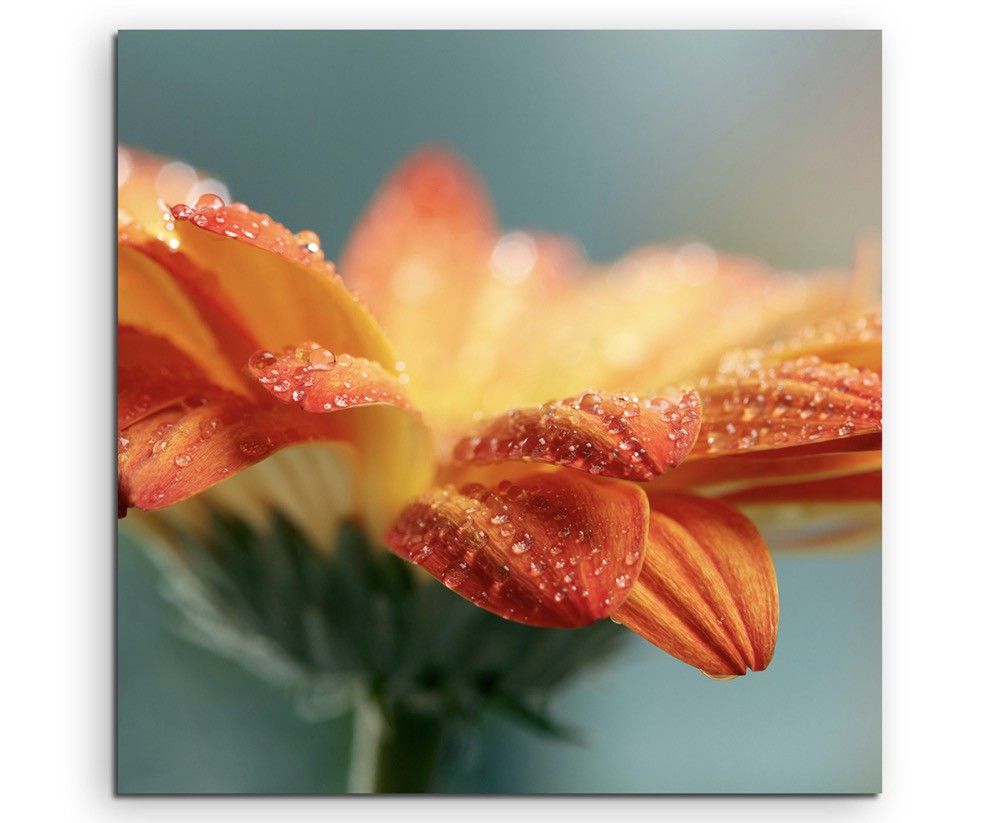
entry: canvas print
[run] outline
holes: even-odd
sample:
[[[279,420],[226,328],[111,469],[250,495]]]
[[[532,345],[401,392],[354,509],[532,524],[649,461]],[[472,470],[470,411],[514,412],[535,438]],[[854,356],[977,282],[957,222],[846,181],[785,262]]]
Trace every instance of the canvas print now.
[[[879,32],[123,31],[117,35],[117,791],[122,794],[569,793],[871,793],[880,791],[881,312],[880,307],[881,44]]]

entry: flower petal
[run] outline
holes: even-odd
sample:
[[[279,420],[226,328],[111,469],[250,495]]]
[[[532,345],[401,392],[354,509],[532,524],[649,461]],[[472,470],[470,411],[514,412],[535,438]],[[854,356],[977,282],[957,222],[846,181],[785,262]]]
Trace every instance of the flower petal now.
[[[646,498],[639,487],[565,470],[534,471],[488,488],[475,483],[437,487],[407,507],[386,538],[394,553],[421,565],[437,579],[484,609],[517,622],[553,627],[585,626],[612,613],[623,601],[641,567],[648,517]]]
[[[751,521],[722,503],[684,495],[654,495],[650,501],[651,515],[645,562],[641,573],[624,604],[614,613],[614,618],[674,656],[713,677],[727,678],[766,668],[773,656],[778,620],[778,593],[775,573],[768,549]]]
[[[275,403],[261,392],[253,401],[215,387],[200,373],[194,363],[165,339],[150,339],[141,331],[124,329],[119,381],[127,422],[119,436],[119,484],[126,505],[154,511],[196,495],[289,445],[307,443],[349,445],[351,453],[342,451],[357,478],[357,499],[352,505],[374,532],[380,534],[407,501],[420,492],[429,481],[433,463],[429,432],[414,413],[379,401],[340,410],[338,414],[309,414],[296,406]]]
[[[722,372],[700,384],[698,390],[703,406],[702,429],[691,456],[729,454],[802,445],[879,432],[882,424],[881,379],[876,372],[842,363],[827,363],[814,356],[785,361],[774,365],[748,365],[738,370]]]
[[[718,497],[734,505],[798,503],[834,503],[838,502],[851,503],[869,501],[882,501],[882,474],[881,469],[810,480],[797,479],[791,482],[758,485],[734,491]]]
[[[449,331],[438,324],[446,311],[428,317],[416,309],[422,305],[439,306],[443,299],[451,309],[465,304],[478,287],[496,229],[491,205],[478,179],[459,157],[443,149],[431,148],[412,153],[385,181],[349,239],[343,258],[343,268],[350,282],[394,336],[396,322],[404,323],[407,317],[435,324],[440,334]],[[450,327],[463,315],[450,315]]]
[[[167,247],[158,241],[140,235],[118,244],[118,320],[120,324],[143,330],[149,334],[166,338],[197,365],[214,384],[238,394],[248,394],[248,386],[240,371],[248,355],[255,347],[254,343],[234,340],[240,327],[233,318],[220,318],[218,308],[205,300],[196,291],[188,288],[188,281],[177,274],[187,266],[177,255],[171,255]],[[242,351],[242,357],[235,357]]]
[[[497,233],[490,203],[474,173],[457,157],[441,149],[426,149],[412,155],[385,181],[351,235],[343,254],[342,267],[345,278],[367,304],[392,341],[406,354],[406,368],[412,375],[415,401],[428,414],[442,421],[459,409],[461,419],[468,419],[468,392],[455,375],[464,344],[484,330],[472,316],[472,308],[489,278],[489,256]]]
[[[174,209],[175,230],[183,256],[201,271],[201,289],[217,305],[226,307],[230,315],[239,318],[258,347],[275,349],[297,339],[320,339],[335,350],[371,359],[391,369],[397,361],[385,336],[364,307],[350,293],[322,255],[316,236],[309,231],[294,235],[266,215],[253,212],[241,204],[227,206],[204,202],[199,208],[181,206]]]
[[[593,474],[630,480],[645,481],[679,464],[692,449],[700,424],[700,404],[696,393],[689,392],[671,397],[640,398],[632,395],[586,392],[577,397],[545,404],[538,408],[514,409],[486,423],[474,436],[464,438],[455,446],[454,455],[457,460],[480,462],[519,459],[558,464],[588,471]]]
[[[816,356],[829,363],[847,363],[860,369],[865,369],[880,373],[882,369],[882,322],[880,312],[871,312],[849,319],[837,318],[800,330],[794,335],[760,348],[737,350],[726,355],[722,360],[720,371],[738,373],[753,365],[775,364],[804,357]]]
[[[695,491],[702,496],[718,497],[747,493],[759,487],[782,485],[794,490],[796,484],[816,482],[832,478],[848,477],[881,469],[881,451],[877,449],[855,451],[830,449],[821,452],[809,451],[824,444],[760,451],[687,461],[671,473],[655,480],[650,487],[662,491]],[[865,439],[861,437],[833,441],[832,446],[841,447]]]
[[[183,402],[186,398],[199,397],[220,389],[207,379],[197,365],[165,339],[128,326],[118,326],[118,428],[123,429],[149,415]]]
[[[348,354],[336,354],[314,342],[306,342],[293,347],[286,347],[282,353],[277,354],[264,350],[258,351],[250,358],[249,369],[253,377],[278,400],[285,403],[296,403],[307,412],[329,412],[349,407],[382,403],[409,409],[410,405],[397,377],[390,374],[379,364],[363,358],[355,358]]]

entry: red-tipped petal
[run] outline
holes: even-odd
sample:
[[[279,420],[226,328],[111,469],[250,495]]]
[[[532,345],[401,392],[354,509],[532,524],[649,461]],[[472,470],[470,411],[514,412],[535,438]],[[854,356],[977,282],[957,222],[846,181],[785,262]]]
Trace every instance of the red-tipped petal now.
[[[881,379],[876,372],[842,363],[827,363],[816,357],[805,357],[772,365],[748,365],[741,369],[725,372],[702,382],[698,389],[703,408],[701,432],[692,452],[692,456],[729,454],[796,446],[879,432],[882,424]]]
[[[683,495],[655,495],[650,502],[652,510],[645,561],[640,576],[624,604],[613,617],[672,655],[714,677],[727,678],[766,668],[773,656],[778,620],[778,597],[776,577],[770,555],[759,533],[748,519],[722,503]]]
[[[503,482],[488,489],[479,484],[438,487],[407,507],[386,539],[393,552],[420,565],[446,585],[484,609],[517,622],[554,627],[584,626],[610,614],[623,602],[641,567],[648,516],[646,496],[635,486],[563,470],[530,473],[512,482]]]
[[[316,342],[306,342],[277,354],[264,350],[257,351],[250,359],[249,368],[252,376],[279,401],[286,403],[297,403],[304,411],[322,413],[356,406],[382,403],[408,408],[410,404],[403,391],[398,377],[389,374],[380,364],[344,353],[336,355]]]
[[[648,480],[679,464],[691,450],[700,427],[700,405],[696,392],[688,392],[676,397],[641,398],[629,395],[587,392],[575,398],[545,404],[537,408],[514,409],[488,422],[473,436],[462,439],[455,447],[456,460],[479,462],[519,459],[563,465],[603,476],[640,481]]]

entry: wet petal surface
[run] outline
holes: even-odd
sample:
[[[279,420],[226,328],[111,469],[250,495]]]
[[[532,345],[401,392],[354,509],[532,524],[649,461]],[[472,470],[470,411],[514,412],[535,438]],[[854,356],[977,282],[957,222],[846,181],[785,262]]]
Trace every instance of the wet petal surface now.
[[[475,483],[437,487],[406,508],[386,539],[396,554],[422,566],[438,580],[479,606],[508,619],[539,626],[562,627],[584,626],[608,615],[623,602],[641,568],[648,517],[646,497],[638,487],[566,470],[535,472],[488,487]]]
[[[284,403],[295,403],[308,412],[329,412],[350,407],[383,403],[408,408],[410,404],[402,388],[399,377],[388,373],[380,364],[344,353],[338,355],[316,342],[306,342],[276,353],[265,350],[258,351],[250,358],[248,367],[253,377],[276,399]]]
[[[764,449],[783,448],[880,432],[882,423],[881,378],[876,372],[842,363],[830,363],[812,355],[771,365],[749,365],[719,374],[702,382],[697,389],[704,405],[701,433],[692,452],[693,456],[741,453]]]
[[[640,481],[647,480],[679,464],[693,447],[700,425],[700,404],[696,393],[688,392],[670,397],[641,398],[633,395],[587,392],[573,398],[545,404],[537,408],[514,409],[487,422],[473,436],[464,438],[455,446],[454,455],[457,460],[479,462],[518,459],[562,465],[609,477]]]

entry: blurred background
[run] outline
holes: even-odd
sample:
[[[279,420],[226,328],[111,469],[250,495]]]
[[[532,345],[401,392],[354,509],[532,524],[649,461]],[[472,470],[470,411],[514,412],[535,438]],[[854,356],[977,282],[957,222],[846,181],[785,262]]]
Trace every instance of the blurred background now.
[[[293,228],[317,230],[335,261],[354,221],[386,173],[414,148],[429,141],[448,144],[466,157],[487,182],[504,228],[529,227],[573,235],[594,259],[610,260],[638,244],[691,237],[789,269],[850,265],[859,235],[881,229],[881,36],[874,32],[183,32],[121,32],[118,36],[118,137],[122,142],[183,159],[224,179],[235,196]],[[485,792],[874,792],[881,785],[881,561],[877,545],[868,551],[776,556],[782,617],[775,660],[765,673],[717,684],[635,637],[622,656],[563,693],[552,709],[559,718],[586,731],[583,745],[547,742],[501,722],[490,723],[444,789]],[[139,547],[123,536],[118,552],[118,789],[123,792],[304,792],[344,790],[351,719],[315,724],[298,719],[288,695],[176,635],[176,616],[158,594],[158,574]]]

